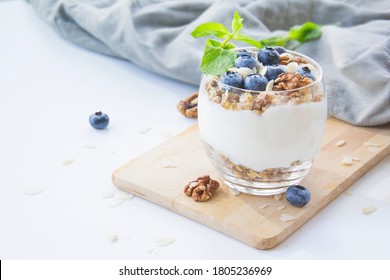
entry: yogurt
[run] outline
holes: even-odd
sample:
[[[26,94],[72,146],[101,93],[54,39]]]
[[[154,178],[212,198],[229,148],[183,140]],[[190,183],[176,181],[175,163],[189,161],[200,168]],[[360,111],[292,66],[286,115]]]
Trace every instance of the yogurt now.
[[[200,133],[203,140],[222,155],[228,157],[232,163],[246,167],[256,171],[260,171],[273,168],[287,168],[293,163],[299,161],[311,161],[319,149],[327,116],[326,103],[325,99],[319,102],[312,102],[297,104],[283,104],[276,106],[270,106],[265,112],[260,115],[250,110],[227,110],[220,105],[210,100],[209,95],[205,87],[201,87],[198,100],[199,104],[198,120]]]

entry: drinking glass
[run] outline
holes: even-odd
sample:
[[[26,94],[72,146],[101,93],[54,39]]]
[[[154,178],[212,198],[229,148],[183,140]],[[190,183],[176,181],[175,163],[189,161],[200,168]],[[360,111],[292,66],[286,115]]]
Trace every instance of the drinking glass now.
[[[199,89],[198,106],[198,121],[200,134],[209,159],[227,185],[232,188],[241,192],[256,195],[272,195],[284,192],[291,185],[297,184],[304,178],[311,168],[313,159],[319,150],[326,122],[327,112],[326,98],[322,80],[322,70],[319,64],[312,59],[296,52],[288,51],[286,55],[298,61],[302,59],[311,70],[315,78],[310,84],[297,88],[281,90],[276,90],[270,83],[265,91],[256,91],[233,87],[222,83],[218,80],[218,76],[203,75]],[[299,64],[295,64],[287,65],[290,70]]]

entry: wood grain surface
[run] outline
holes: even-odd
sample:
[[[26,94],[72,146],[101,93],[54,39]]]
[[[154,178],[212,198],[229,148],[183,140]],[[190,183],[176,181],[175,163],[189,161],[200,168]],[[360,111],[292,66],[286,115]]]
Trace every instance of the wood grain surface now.
[[[320,151],[316,157],[309,173],[301,184],[310,189],[312,196],[311,200],[304,208],[297,208],[290,205],[283,196],[279,201],[272,196],[262,197],[241,194],[236,197],[222,181],[211,165],[204,150],[198,131],[197,125],[195,125],[114,171],[112,178],[114,185],[123,190],[155,203],[252,246],[259,249],[269,249],[278,245],[323,208],[353,183],[390,153],[390,126],[385,126],[369,128],[365,127],[357,127],[329,117]],[[207,174],[221,182],[221,186],[210,200],[206,202],[195,202],[183,193],[183,189],[186,184],[200,176]],[[343,156],[351,156],[360,161],[353,161],[352,165],[347,166],[340,164]],[[292,215],[296,219],[284,223],[281,219],[282,214]],[[379,143],[379,147],[367,147],[364,142]],[[346,145],[339,147],[335,146],[338,140],[346,140]],[[170,164],[177,167],[165,167]],[[265,204],[269,205],[263,208]]]

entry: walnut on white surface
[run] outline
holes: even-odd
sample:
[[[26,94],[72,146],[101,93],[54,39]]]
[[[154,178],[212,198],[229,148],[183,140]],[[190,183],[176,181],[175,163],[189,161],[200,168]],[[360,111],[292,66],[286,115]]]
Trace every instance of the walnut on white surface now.
[[[197,118],[198,114],[198,94],[197,92],[180,101],[177,105],[177,109],[178,109],[180,113],[189,118]]]
[[[205,175],[205,176],[200,177],[193,181],[192,181],[185,186],[184,191],[184,192],[187,196],[192,197],[193,200],[199,202],[203,202],[209,200],[217,189],[219,188],[219,183],[215,180],[211,179],[209,175]]]

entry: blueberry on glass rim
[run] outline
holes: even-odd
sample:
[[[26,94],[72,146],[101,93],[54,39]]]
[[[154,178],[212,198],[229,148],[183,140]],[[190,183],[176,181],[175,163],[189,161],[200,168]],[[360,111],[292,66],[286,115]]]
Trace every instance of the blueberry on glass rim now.
[[[285,48],[284,48],[280,46],[277,46],[273,47],[274,49],[275,50],[280,54],[285,53],[286,52]]]
[[[299,66],[296,71],[297,72],[302,76],[305,76],[313,80],[314,81],[315,79],[309,67],[305,66]]]
[[[279,64],[280,58],[279,54],[274,48],[270,47],[264,47],[263,49],[259,50],[258,55],[258,60],[264,65],[275,65]]]
[[[103,129],[107,127],[109,123],[109,119],[108,115],[100,111],[90,115],[89,120],[89,122],[93,128],[98,129]]]
[[[257,60],[254,55],[247,53],[249,54],[244,54],[240,56],[237,57],[235,61],[235,66],[238,68],[246,67],[251,69],[257,66]]]
[[[302,186],[298,185],[293,185],[289,187],[288,188],[286,192],[286,198],[288,202],[292,205],[296,207],[302,207],[306,205],[310,200],[311,199],[311,195],[308,189]]]
[[[247,76],[246,77],[244,81],[244,89],[250,90],[263,91],[265,90],[268,82],[268,79],[265,77],[259,74],[251,74]]]
[[[231,71],[227,71],[227,72],[223,74],[219,77],[219,81],[224,84],[230,86],[240,88],[242,88],[243,84],[243,79],[241,75],[236,72]]]

